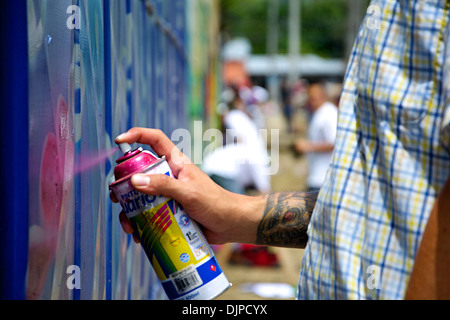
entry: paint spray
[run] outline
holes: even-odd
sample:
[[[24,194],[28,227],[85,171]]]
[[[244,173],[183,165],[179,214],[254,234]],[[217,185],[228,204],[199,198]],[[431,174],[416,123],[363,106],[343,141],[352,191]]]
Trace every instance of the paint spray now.
[[[131,183],[131,177],[136,173],[155,174],[163,174],[174,177],[165,157],[159,158],[150,151],[144,150],[140,147],[134,150],[128,143],[118,145],[124,155],[118,159],[114,172],[115,181],[110,184],[110,189],[114,192],[122,207],[124,212],[133,226],[135,234],[138,238],[158,277],[167,295],[170,300],[204,300],[213,299],[221,294],[231,286],[221,269],[212,250],[197,223],[186,214],[181,205],[171,198],[143,194],[134,189]]]

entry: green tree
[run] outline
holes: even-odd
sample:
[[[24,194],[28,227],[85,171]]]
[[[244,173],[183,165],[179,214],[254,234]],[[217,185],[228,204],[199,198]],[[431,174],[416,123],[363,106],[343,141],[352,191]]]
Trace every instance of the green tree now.
[[[252,45],[253,53],[265,53],[266,49],[267,19],[267,10],[268,0],[221,0],[221,31],[225,38],[224,41],[229,40],[226,38],[243,37],[248,38]]]
[[[325,57],[343,58],[346,54],[347,44],[348,21],[351,1],[347,0],[301,0],[301,40],[301,54],[313,53]],[[221,0],[222,19],[221,26],[225,38],[238,37],[245,37],[249,39],[252,45],[253,53],[258,54],[266,53],[267,27],[267,12],[268,0]],[[280,9],[279,18],[279,54],[287,53],[288,43],[288,32],[289,0],[279,0]],[[357,0],[367,4],[369,0]],[[366,5],[361,7],[365,9]]]

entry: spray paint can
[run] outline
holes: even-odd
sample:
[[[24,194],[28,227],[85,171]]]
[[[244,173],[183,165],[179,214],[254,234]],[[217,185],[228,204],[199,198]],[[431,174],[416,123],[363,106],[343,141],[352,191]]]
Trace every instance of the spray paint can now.
[[[165,158],[159,158],[149,151],[138,148],[134,150],[129,144],[124,143],[119,146],[124,155],[118,159],[114,172],[115,181],[110,184],[110,189],[115,194],[132,225],[137,236],[159,279],[167,295],[170,300],[204,300],[213,299],[221,294],[231,286],[221,269],[212,250],[197,223],[186,214],[181,205],[174,200],[166,197],[143,194],[134,189],[131,183],[131,177],[136,173],[157,174],[165,174],[173,178],[172,172]]]

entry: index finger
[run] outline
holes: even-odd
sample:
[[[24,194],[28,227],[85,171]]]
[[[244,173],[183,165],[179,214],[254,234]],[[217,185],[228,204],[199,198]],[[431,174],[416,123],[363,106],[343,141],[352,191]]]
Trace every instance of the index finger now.
[[[119,203],[119,201],[113,191],[110,191],[110,198],[113,203]]]
[[[184,164],[190,164],[191,162],[189,158],[185,156],[163,132],[158,129],[153,129],[136,127],[131,129],[127,132],[118,136],[115,141],[117,144],[124,143],[130,143],[128,144],[139,143],[149,145],[156,152],[158,156],[165,156],[173,172],[178,172]]]

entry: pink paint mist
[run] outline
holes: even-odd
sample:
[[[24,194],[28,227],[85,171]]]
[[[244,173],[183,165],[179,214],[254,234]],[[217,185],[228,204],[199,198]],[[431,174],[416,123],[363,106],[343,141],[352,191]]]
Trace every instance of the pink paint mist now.
[[[74,169],[74,173],[77,174],[83,173],[95,167],[100,165],[105,162],[108,158],[115,154],[119,149],[118,147],[114,147],[114,148],[103,150],[101,150],[91,154],[84,154],[80,156],[80,159],[78,164],[76,165]]]

